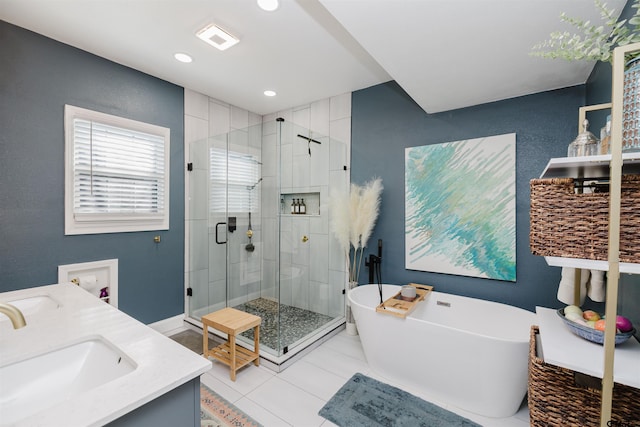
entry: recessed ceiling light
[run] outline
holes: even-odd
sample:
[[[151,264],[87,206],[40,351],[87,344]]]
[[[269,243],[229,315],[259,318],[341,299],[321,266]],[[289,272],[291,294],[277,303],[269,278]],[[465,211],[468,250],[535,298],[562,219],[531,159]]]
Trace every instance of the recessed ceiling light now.
[[[214,24],[210,24],[196,33],[197,37],[220,50],[225,50],[239,42],[239,39],[238,39],[229,33]]]
[[[277,0],[257,0],[257,3],[259,7],[266,11],[273,11],[277,9],[279,5]]]
[[[276,96],[276,92],[272,90],[266,90],[263,92],[265,96],[270,97]]]
[[[190,63],[193,61],[192,57],[187,54],[183,53],[176,53],[175,55],[174,53],[174,58],[179,61],[185,63]]]

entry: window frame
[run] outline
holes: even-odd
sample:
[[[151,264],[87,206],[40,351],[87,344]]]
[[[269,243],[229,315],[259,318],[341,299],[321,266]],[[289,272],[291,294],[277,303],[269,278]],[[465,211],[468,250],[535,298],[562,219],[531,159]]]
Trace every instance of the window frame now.
[[[95,234],[165,230],[169,230],[170,192],[170,129],[160,126],[121,117],[86,109],[66,104],[64,114],[65,152],[65,235]],[[76,215],[74,211],[74,188],[75,184],[74,163],[75,136],[74,129],[74,119],[81,119],[134,131],[156,135],[164,138],[164,186],[163,209],[158,215],[98,213]]]

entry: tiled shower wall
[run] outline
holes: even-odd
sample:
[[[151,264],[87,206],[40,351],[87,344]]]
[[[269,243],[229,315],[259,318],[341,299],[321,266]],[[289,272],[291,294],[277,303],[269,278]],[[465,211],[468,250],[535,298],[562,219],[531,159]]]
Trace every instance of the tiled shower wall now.
[[[336,317],[343,315],[344,309],[345,260],[330,231],[328,203],[330,193],[337,190],[345,191],[349,188],[351,117],[351,94],[348,93],[263,117],[263,174],[266,184],[263,190],[263,226],[265,247],[274,247],[280,237],[280,302],[285,304]],[[300,194],[319,193],[319,210],[305,215],[289,215],[289,205],[284,206],[279,236],[277,231],[280,194]],[[263,295],[277,299],[275,274],[278,259],[274,251],[265,251],[263,263],[264,271]],[[280,153],[277,146],[277,117],[284,119]],[[298,133],[320,141],[321,145],[309,144],[303,139],[297,137]],[[277,178],[277,157],[281,158],[281,181],[279,190]]]
[[[332,316],[342,316],[344,303],[345,262],[330,233],[327,207],[329,191],[348,189],[350,164],[351,100],[350,93],[262,117],[185,88],[185,163],[192,162],[195,170],[187,174],[185,197],[185,283],[193,289],[193,297],[186,300],[193,305],[191,309],[208,311],[223,307],[225,295],[225,246],[215,244],[215,223],[227,221],[210,214],[205,200],[190,199],[190,193],[206,194],[208,190],[207,154],[206,145],[198,142],[208,139],[216,146],[224,146],[226,140],[216,137],[230,132],[230,149],[245,153],[250,153],[262,161],[261,173],[262,181],[255,189],[262,195],[259,214],[252,214],[255,252],[243,251],[249,219],[246,214],[237,214],[237,232],[226,234],[230,244],[230,281],[235,284],[230,290],[231,304],[240,303],[260,296],[276,300],[277,242],[281,238],[283,267],[279,297],[281,302]],[[278,237],[279,190],[276,158],[283,154],[282,177],[283,192],[320,192],[320,215],[283,216],[281,232]],[[310,137],[328,142],[312,149],[312,156],[308,155],[308,145],[291,134],[284,136],[281,154],[276,147],[276,117],[282,117],[291,131],[293,123],[300,126]],[[301,236],[307,236],[309,240],[303,243]],[[221,237],[225,235],[220,225]]]

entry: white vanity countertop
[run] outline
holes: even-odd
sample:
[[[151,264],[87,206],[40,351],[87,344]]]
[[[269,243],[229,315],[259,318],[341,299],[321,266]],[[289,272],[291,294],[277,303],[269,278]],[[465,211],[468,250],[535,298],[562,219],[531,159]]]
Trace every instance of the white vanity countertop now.
[[[602,345],[588,341],[572,333],[557,314],[556,310],[540,307],[535,307],[539,323],[541,344],[544,362],[600,378],[603,378],[604,364],[604,349]],[[614,381],[631,387],[640,388],[640,343],[632,336],[627,342],[615,346],[614,359]]]
[[[57,284],[1,293],[0,301],[7,302],[17,299],[46,295],[60,303],[60,308],[25,315],[27,326],[14,331],[9,321],[0,322],[0,366],[4,366],[95,337],[101,337],[112,343],[133,360],[138,366],[130,373],[20,421],[17,426],[86,426],[103,425],[118,418],[208,371],[211,366],[211,362],[120,311],[96,298],[74,284]]]

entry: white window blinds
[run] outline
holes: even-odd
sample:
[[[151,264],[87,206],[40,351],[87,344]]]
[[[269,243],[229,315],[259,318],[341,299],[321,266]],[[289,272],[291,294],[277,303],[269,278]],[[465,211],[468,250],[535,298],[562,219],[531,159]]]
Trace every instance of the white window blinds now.
[[[74,119],[74,146],[74,215],[98,213],[153,216],[162,215],[164,208],[164,137],[125,129],[80,119]]]
[[[71,210],[71,221],[77,225],[86,222],[79,233],[67,232],[67,234],[77,234],[98,232],[137,231],[168,228],[168,197],[169,129],[67,106],[66,113],[66,131],[72,135],[67,135],[67,181],[67,210]]]
[[[254,156],[217,148],[210,148],[210,209],[212,213],[219,213],[230,212],[239,213],[255,211],[259,208],[260,191],[257,187],[261,180],[259,176],[259,162]]]

